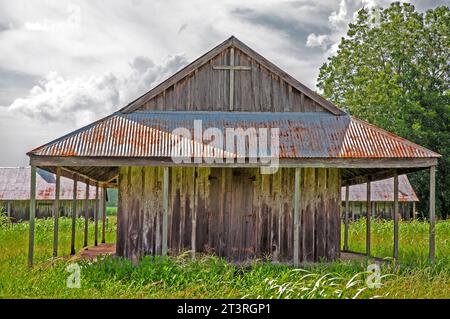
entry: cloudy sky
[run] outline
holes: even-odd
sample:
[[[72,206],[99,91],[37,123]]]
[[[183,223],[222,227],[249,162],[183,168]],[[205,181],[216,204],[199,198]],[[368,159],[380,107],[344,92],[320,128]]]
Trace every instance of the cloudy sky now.
[[[319,68],[329,55],[334,53],[340,37],[346,33],[347,26],[358,9],[364,6],[386,5],[391,1],[379,0],[323,0],[277,1],[263,0],[213,1],[97,0],[75,1],[55,0],[38,1],[0,0],[0,166],[28,165],[27,151],[110,113],[147,91],[183,66],[230,36],[234,35],[305,84],[314,89]],[[412,2],[421,11],[449,2],[444,0],[417,0]]]

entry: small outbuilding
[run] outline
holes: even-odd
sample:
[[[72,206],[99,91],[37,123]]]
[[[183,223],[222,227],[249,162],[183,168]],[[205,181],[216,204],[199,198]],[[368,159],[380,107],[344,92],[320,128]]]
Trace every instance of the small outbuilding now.
[[[13,221],[29,220],[30,195],[30,185],[31,167],[0,167],[0,211],[7,215]],[[51,217],[53,216],[56,188],[56,177],[53,173],[40,169],[36,169],[36,217],[40,218]],[[59,198],[60,216],[71,216],[73,205],[73,181],[65,177],[61,177]],[[82,200],[86,200],[86,185],[81,183],[77,190],[77,197],[78,207],[82,207]],[[89,189],[88,204],[91,218],[93,216],[93,210],[96,197],[95,188]],[[81,210],[77,210],[77,217],[81,212]]]
[[[371,188],[372,218],[393,219],[394,203],[394,178],[391,178],[373,182]],[[406,175],[400,175],[398,178],[398,209],[400,216],[403,220],[409,220],[416,217],[415,215],[416,211],[416,204],[419,200],[415,192]],[[349,211],[352,220],[363,217],[367,212],[367,184],[361,184],[353,185],[349,187]],[[345,203],[345,187],[343,187],[341,193],[342,202]]]
[[[341,187],[367,182],[367,200],[370,204],[371,182],[392,177],[398,183],[398,175],[430,168],[430,199],[435,197],[434,183],[435,169],[439,154],[352,116],[301,83],[236,38],[231,37],[115,113],[28,152],[31,165],[75,179],[81,176],[94,185],[118,187],[118,208],[116,254],[137,261],[144,255],[175,255],[188,250],[192,255],[210,253],[238,262],[254,258],[294,264],[339,258],[341,247]],[[367,214],[366,255],[371,255],[370,224],[371,214]],[[430,240],[434,238],[434,200],[431,200],[430,212],[431,227]],[[33,228],[31,223],[29,264],[33,263]],[[398,228],[394,228],[393,256],[397,256]],[[398,187],[394,187],[394,201],[398,203]],[[30,211],[33,217],[34,199],[32,195]],[[430,257],[434,257],[434,243],[430,248]],[[31,186],[36,185],[31,173]]]

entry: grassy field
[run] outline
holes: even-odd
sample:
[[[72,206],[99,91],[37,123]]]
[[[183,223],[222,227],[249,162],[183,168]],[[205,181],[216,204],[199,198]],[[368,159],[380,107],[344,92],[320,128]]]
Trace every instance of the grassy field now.
[[[66,258],[51,259],[53,226],[52,220],[38,220],[36,224],[36,266],[31,270],[26,266],[28,237],[28,222],[11,225],[0,222],[0,298],[446,298],[450,297],[450,221],[440,221],[436,227],[437,249],[437,261],[433,266],[427,262],[428,238],[428,224],[417,221],[400,223],[400,261],[396,264],[389,263],[381,266],[381,288],[368,288],[366,281],[370,273],[366,271],[368,263],[363,261],[323,263],[297,269],[282,265],[255,263],[250,267],[245,268],[228,264],[222,260],[209,256],[204,256],[192,261],[187,254],[173,258],[145,258],[136,266],[121,258],[107,258],[93,263],[81,262],[81,288],[67,288],[66,281],[70,273],[65,270],[70,263]],[[392,251],[392,222],[374,221],[372,225],[373,233],[373,253],[380,257],[390,256]],[[350,249],[357,251],[364,251],[365,226],[362,220],[350,225]],[[67,256],[70,250],[70,219],[60,218],[60,255]],[[108,216],[107,242],[114,242],[116,217]],[[82,245],[83,219],[77,220],[77,249]],[[92,243],[93,223],[90,227],[90,243]]]

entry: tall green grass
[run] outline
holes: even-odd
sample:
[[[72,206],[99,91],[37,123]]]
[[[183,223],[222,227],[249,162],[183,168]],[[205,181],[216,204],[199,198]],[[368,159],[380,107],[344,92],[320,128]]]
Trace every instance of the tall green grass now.
[[[414,220],[409,222],[403,221],[399,221],[399,259],[403,265],[419,266],[428,264],[429,244],[429,223],[425,221]],[[372,221],[371,230],[371,255],[383,258],[393,256],[393,222],[386,220],[378,220]],[[436,245],[436,258],[438,264],[450,266],[450,220],[437,222],[435,227]],[[365,252],[366,223],[364,218],[349,224],[349,250],[359,252]],[[342,231],[342,239],[344,227],[341,227]]]
[[[193,261],[187,253],[173,258],[145,257],[137,266],[125,259],[108,257],[96,262],[78,261],[81,268],[81,288],[66,288],[66,281],[69,274],[65,269],[71,262],[64,258],[52,259],[53,220],[36,220],[35,268],[29,269],[26,265],[28,237],[28,223],[9,224],[5,223],[0,224],[0,298],[213,298],[448,298],[450,294],[450,263],[448,253],[450,249],[450,221],[442,221],[436,224],[437,258],[435,265],[427,262],[428,240],[428,223],[416,221],[400,223],[400,259],[398,263],[388,263],[381,265],[381,288],[368,288],[366,280],[371,273],[367,272],[368,261],[344,261],[311,265],[296,268],[285,265],[254,262],[246,266],[235,266],[213,256],[201,256]],[[373,254],[379,257],[392,256],[392,222],[376,220],[372,225]],[[350,249],[364,252],[365,230],[364,220],[350,224]],[[59,239],[60,255],[67,256],[70,250],[70,219],[61,217]],[[115,242],[116,218],[108,215],[107,242]],[[81,248],[84,222],[81,218],[76,225],[77,248]],[[89,223],[90,243],[93,243],[93,224]]]

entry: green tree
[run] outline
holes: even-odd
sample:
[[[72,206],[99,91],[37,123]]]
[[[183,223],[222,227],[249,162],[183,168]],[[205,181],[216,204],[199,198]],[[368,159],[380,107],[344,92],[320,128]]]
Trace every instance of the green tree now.
[[[351,114],[431,149],[443,155],[438,164],[437,181],[437,212],[445,217],[450,211],[450,92],[449,87],[450,55],[450,15],[448,7],[442,6],[420,13],[411,4],[395,2],[386,8],[360,9],[354,23],[350,24],[346,37],[342,38],[336,55],[329,57],[327,62],[321,67],[318,79],[318,86],[328,98]],[[423,212],[427,212],[429,184],[427,171],[410,175],[411,181],[421,200],[419,208]]]

